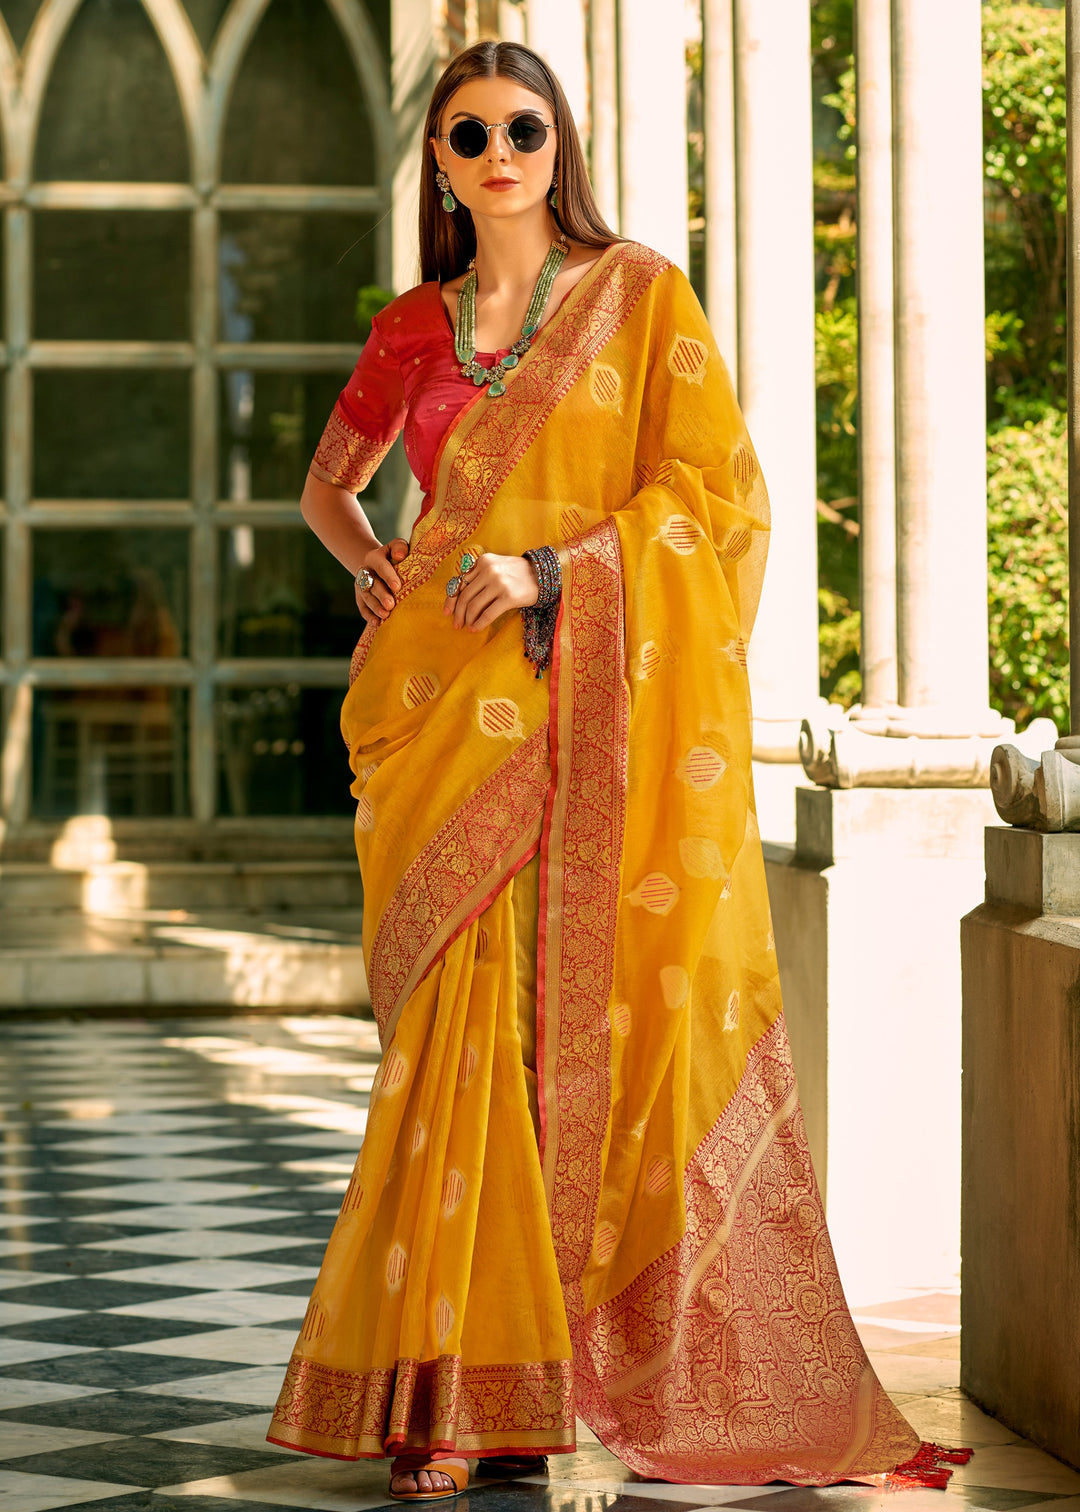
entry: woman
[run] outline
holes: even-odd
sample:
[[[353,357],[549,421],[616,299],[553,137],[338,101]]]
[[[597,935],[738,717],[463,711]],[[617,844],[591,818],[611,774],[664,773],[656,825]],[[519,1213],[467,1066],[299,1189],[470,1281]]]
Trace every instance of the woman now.
[[[274,1414],[272,1442],[347,1459],[393,1454],[391,1495],[430,1500],[464,1488],[469,1455],[499,1474],[532,1470],[575,1447],[575,1413],[641,1475],[688,1482],[821,1484],[893,1471],[920,1443],[878,1384],[845,1307],[812,1170],[787,1047],[751,783],[746,651],[769,531],[766,492],[719,353],[686,278],[653,250],[616,239],[596,210],[566,98],[542,59],[516,44],[479,43],[449,65],[431,99],[420,217],[423,283],[385,308],[329,423],[304,493],[304,518],[356,578],[366,625],[342,716],[353,772],[371,990],[384,1048],[366,1134]],[[379,543],[356,499],[404,422],[406,450],[427,497],[410,542]]]

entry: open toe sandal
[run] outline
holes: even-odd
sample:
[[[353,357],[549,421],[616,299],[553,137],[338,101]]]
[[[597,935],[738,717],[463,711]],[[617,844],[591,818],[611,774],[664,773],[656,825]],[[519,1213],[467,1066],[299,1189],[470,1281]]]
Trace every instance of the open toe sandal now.
[[[391,1466],[389,1495],[392,1500],[404,1502],[425,1501],[454,1498],[466,1490],[469,1482],[469,1472],[467,1466],[458,1465],[447,1459],[402,1464],[396,1459]],[[422,1471],[439,1473],[447,1476],[453,1481],[453,1487],[424,1491],[419,1489],[409,1492],[395,1492],[392,1488],[393,1482],[398,1475],[411,1475],[415,1477]]]

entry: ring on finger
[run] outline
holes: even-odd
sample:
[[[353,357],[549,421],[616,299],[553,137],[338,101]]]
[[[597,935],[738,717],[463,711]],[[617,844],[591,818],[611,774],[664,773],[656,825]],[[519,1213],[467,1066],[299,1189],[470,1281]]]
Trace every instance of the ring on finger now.
[[[366,567],[362,567],[357,572],[354,579],[356,587],[363,593],[371,592],[374,582],[374,576]]]

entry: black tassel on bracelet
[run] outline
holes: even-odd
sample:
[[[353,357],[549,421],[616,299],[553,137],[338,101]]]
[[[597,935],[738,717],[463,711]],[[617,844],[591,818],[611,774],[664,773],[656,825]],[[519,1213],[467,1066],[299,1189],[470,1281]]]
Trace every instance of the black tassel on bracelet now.
[[[539,591],[536,603],[521,609],[524,633],[524,654],[534,667],[536,679],[540,679],[550,664],[562,589],[561,566],[557,552],[548,546],[525,551],[523,555],[533,567],[538,579]]]

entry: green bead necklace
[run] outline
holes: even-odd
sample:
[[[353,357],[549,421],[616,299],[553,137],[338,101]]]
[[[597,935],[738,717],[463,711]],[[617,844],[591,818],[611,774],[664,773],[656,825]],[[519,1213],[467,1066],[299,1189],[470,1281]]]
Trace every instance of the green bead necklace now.
[[[485,368],[476,361],[475,335],[477,275],[472,259],[458,296],[455,326],[455,354],[461,365],[461,375],[471,378],[477,388],[487,384],[489,395],[495,399],[506,393],[505,373],[518,365],[520,359],[528,349],[542,321],[556,275],[569,251],[568,243],[561,239],[552,244],[536,282],[520,335],[506,355],[490,368]]]

